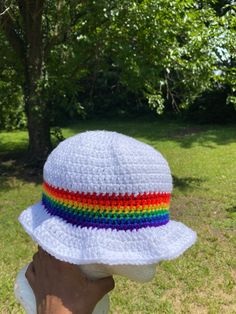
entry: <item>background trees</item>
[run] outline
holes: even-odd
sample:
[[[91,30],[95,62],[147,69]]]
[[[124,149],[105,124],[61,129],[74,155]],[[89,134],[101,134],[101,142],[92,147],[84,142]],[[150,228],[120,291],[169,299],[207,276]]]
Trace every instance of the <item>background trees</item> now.
[[[24,110],[27,120],[27,125],[29,133],[29,153],[33,160],[43,160],[47,155],[51,149],[50,130],[50,106],[47,98],[48,82],[53,83],[53,78],[55,74],[59,77],[60,73],[55,72],[60,65],[64,63],[63,58],[55,63],[56,56],[53,55],[53,48],[61,44],[69,43],[69,35],[72,27],[74,27],[77,21],[77,10],[74,10],[75,2],[57,1],[49,1],[39,0],[35,1],[26,0],[18,1],[2,1],[0,6],[1,14],[0,19],[3,39],[1,43],[4,48],[12,47],[11,57],[9,61],[9,55],[3,51],[2,59],[6,59],[7,63],[7,72],[11,66],[15,75],[14,84],[20,87],[24,98]],[[49,70],[53,67],[55,68],[54,73]]]
[[[147,0],[143,1],[113,0],[88,1],[58,0],[53,1],[39,0],[35,1],[31,0],[11,1],[5,0],[0,3],[0,43],[1,71],[0,75],[1,109],[1,126],[21,126],[27,123],[29,134],[29,152],[33,159],[44,159],[51,149],[50,134],[50,126],[64,114],[73,116],[91,111],[99,104],[101,112],[123,103],[127,106],[150,106],[160,113],[169,105],[177,110],[189,107],[204,91],[223,87],[227,89],[227,102],[235,103],[235,30],[235,10],[231,1],[211,1]]]

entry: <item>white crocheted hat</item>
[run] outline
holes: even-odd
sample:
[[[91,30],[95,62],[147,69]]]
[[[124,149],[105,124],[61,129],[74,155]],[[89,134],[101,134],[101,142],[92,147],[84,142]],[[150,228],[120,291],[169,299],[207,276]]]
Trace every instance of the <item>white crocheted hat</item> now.
[[[19,220],[28,234],[43,248],[49,253],[59,259],[76,264],[102,263],[111,265],[120,264],[152,264],[163,260],[176,258],[193,244],[196,240],[196,233],[180,222],[169,220],[169,206],[172,188],[172,178],[168,164],[161,154],[150,146],[127,136],[115,132],[103,131],[88,131],[69,138],[59,144],[52,152],[45,163],[43,172],[44,178],[42,200],[21,213]]]

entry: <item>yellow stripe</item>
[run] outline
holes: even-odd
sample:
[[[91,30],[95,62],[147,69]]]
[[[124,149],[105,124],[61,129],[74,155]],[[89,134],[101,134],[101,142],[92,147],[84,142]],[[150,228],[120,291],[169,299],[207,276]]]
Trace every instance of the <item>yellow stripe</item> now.
[[[58,203],[66,206],[71,207],[76,210],[77,209],[84,211],[98,212],[100,211],[104,212],[119,213],[128,213],[135,212],[133,213],[144,212],[148,212],[160,210],[167,210],[169,209],[169,205],[168,203],[164,203],[157,205],[146,205],[137,207],[133,206],[134,207],[126,206],[128,207],[123,206],[117,207],[93,205],[83,204],[82,203],[70,200],[64,200],[63,198],[52,196],[47,192],[44,189],[44,193],[50,198],[57,201]]]

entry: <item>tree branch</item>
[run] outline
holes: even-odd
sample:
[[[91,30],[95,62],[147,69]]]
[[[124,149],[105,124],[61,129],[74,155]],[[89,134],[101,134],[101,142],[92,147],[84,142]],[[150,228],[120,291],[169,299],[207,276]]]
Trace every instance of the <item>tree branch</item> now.
[[[5,14],[10,8],[9,6],[8,8],[6,8],[1,14],[0,12],[0,16]]]
[[[63,27],[59,27],[59,23],[55,26],[56,31],[54,35],[51,36],[51,37],[45,45],[45,56],[49,56],[48,55],[53,47],[60,44],[64,42],[68,39],[68,35],[70,31],[76,24],[80,19],[88,14],[89,10],[86,6],[82,11],[76,12],[74,10],[74,5],[70,3],[70,13],[74,13],[70,15],[70,23],[67,24],[69,25],[64,25]],[[57,7],[57,17],[58,21],[60,21],[60,14],[62,14],[63,6],[67,5],[69,5],[62,2],[64,1],[59,1]]]
[[[171,79],[168,72],[165,73],[166,83],[167,99],[171,98],[171,103],[173,108],[176,112],[180,112],[178,105],[176,101],[176,96],[172,90],[169,85],[169,81],[171,81]]]
[[[0,26],[3,30],[9,43],[17,55],[21,60],[21,61],[24,60],[24,43],[22,39],[20,37],[17,32],[17,28],[11,16],[9,15],[8,8],[4,10],[4,6],[1,2],[0,7],[0,11],[4,11],[0,16]]]

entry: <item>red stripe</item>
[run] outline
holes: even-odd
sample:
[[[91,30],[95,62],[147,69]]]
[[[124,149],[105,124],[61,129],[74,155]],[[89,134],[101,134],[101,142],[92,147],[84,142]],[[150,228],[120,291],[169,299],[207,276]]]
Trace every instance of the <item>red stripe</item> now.
[[[47,182],[43,182],[43,189],[44,189],[53,196],[65,199],[66,200],[73,200],[79,202],[83,204],[107,206],[131,206],[156,205],[164,203],[170,203],[171,193],[150,192],[148,193],[144,192],[137,195],[131,194],[116,194],[114,193],[110,194],[106,193],[106,194],[101,193],[101,194],[94,193],[74,192],[65,190],[61,188],[57,188],[50,186]]]

